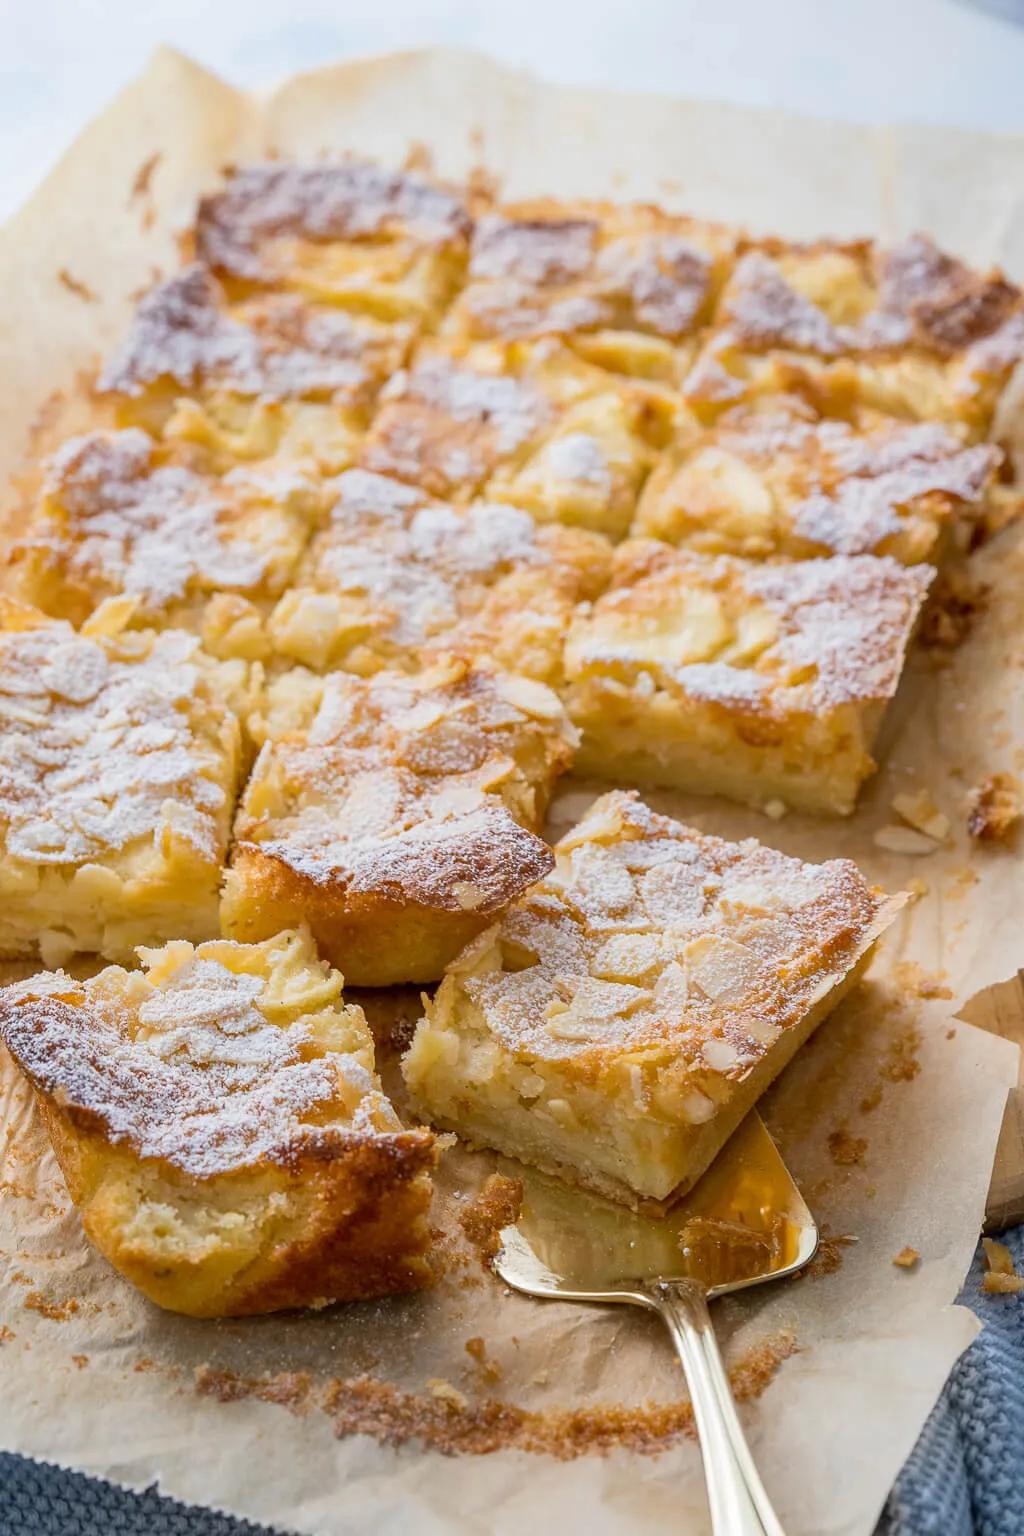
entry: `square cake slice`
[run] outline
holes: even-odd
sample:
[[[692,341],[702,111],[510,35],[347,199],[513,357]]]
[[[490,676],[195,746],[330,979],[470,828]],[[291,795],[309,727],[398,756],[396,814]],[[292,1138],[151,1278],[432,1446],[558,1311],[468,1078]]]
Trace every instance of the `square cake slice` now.
[[[542,198],[504,206],[478,219],[472,238],[467,282],[448,315],[445,330],[464,337],[514,339],[562,336],[586,359],[615,372],[677,382],[685,368],[697,331],[705,324],[732,259],[735,238],[724,229],[648,206]]]
[[[404,361],[414,328],[307,302],[295,293],[259,292],[232,305],[219,282],[203,267],[195,263],[149,292],[141,301],[128,337],[100,376],[97,392],[113,405],[119,426],[139,426],[159,437],[184,442],[216,468],[229,468],[238,461],[274,457],[305,461],[331,474],[351,463],[380,387]]]
[[[864,407],[900,417],[947,422],[968,440],[987,436],[1002,389],[1024,354],[1024,297],[999,271],[977,272],[940,250],[927,236],[915,235],[888,250],[869,242],[792,245],[766,240],[740,258],[716,308],[715,323],[683,388],[690,406],[707,420],[729,405],[766,393],[801,391],[828,415]]]
[[[660,448],[669,441],[678,401],[674,393],[655,383],[615,378],[582,360],[555,340],[524,344],[476,343],[466,348],[429,342],[418,348],[408,369],[397,375],[382,393],[381,404],[358,460],[361,467],[411,483],[440,498],[464,502],[478,496],[521,506],[542,522],[561,522],[597,530],[616,539],[626,532],[644,479]]]
[[[849,814],[862,782],[876,767],[870,754],[885,709],[898,686],[907,646],[934,572],[928,565],[902,566],[889,557],[851,556],[763,564],[678,550],[654,540],[633,540],[617,548],[612,586],[590,609],[578,612],[566,646],[567,707],[582,736],[577,767],[607,779],[722,795],[762,808],[771,801],[814,812]]]
[[[383,671],[368,680],[338,672],[320,678],[296,668],[268,685],[265,717],[253,726],[266,737],[240,805],[220,916],[225,934],[248,942],[301,922],[308,924],[323,954],[343,967],[351,984],[366,986],[437,980],[449,960],[502,909],[551,866],[550,850],[537,834],[555,778],[570,765],[574,735],[556,693],[536,681],[450,658],[414,675]]]
[[[555,849],[556,867],[460,955],[427,1007],[402,1066],[417,1108],[433,1123],[625,1203],[667,1202],[688,1190],[797,1049],[859,979],[876,940],[902,903],[871,888],[848,860],[811,865],[748,840],[737,844],[711,837],[651,811],[633,794],[614,792],[603,797]]]
[[[308,933],[290,931],[258,945],[178,942],[140,951],[142,970],[109,967],[85,982],[49,972],[0,990],[0,1035],[37,1095],[55,1152],[88,1237],[111,1264],[149,1299],[170,1310],[199,1317],[235,1316],[388,1294],[429,1284],[427,1215],[435,1150],[429,1131],[404,1129],[375,1077],[372,1035],[361,1009],[343,1000],[341,976],[319,959]]]
[[[346,161],[336,164],[258,164],[240,168],[229,176],[223,189],[201,200],[195,231],[196,255],[226,283],[233,298],[265,286],[294,290],[311,299],[387,320],[404,320],[434,326],[464,273],[471,219],[460,197],[415,175],[385,171],[367,163]]]
[[[317,483],[291,470],[239,468],[219,480],[171,461],[145,432],[134,428],[113,432],[93,432],[67,440],[50,461],[39,502],[11,556],[14,582],[20,595],[49,614],[81,624],[110,596],[133,599],[135,625],[183,627],[201,636],[208,651],[222,657],[262,658],[270,652],[263,624],[273,604],[289,583],[325,496]]]
[[[564,636],[577,600],[595,598],[609,579],[611,548],[601,535],[556,524],[538,526],[527,512],[509,505],[474,502],[462,507],[434,499],[414,486],[361,470],[351,470],[335,481],[337,500],[299,565],[292,588],[278,602],[268,626],[277,654],[317,670],[336,668],[367,675],[382,669],[417,670],[440,649],[489,658],[502,666],[556,686],[560,682]]]
[[[1002,455],[991,444],[966,447],[946,426],[883,418],[859,429],[844,421],[817,417],[797,397],[765,397],[759,408],[735,407],[706,429],[689,422],[645,483],[631,532],[713,554],[731,554],[754,559],[778,556],[799,559],[836,554],[888,554],[906,564],[937,560],[949,546],[968,541],[972,523],[979,515]]]
[[[0,957],[41,955],[46,965],[59,965],[79,951],[130,963],[138,944],[158,944],[168,938],[206,939],[217,935],[219,887],[241,768],[241,735],[236,708],[244,708],[246,669],[241,662],[215,662],[203,653],[194,637],[182,631],[135,631],[123,629],[123,605],[112,599],[78,634],[69,624],[7,599],[0,599]]]

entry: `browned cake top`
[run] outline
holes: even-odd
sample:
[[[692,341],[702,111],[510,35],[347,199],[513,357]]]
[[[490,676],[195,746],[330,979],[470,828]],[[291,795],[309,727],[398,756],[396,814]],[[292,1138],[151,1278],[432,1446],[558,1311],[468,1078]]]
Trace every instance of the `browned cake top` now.
[[[172,629],[159,634],[138,632],[112,643],[78,634],[65,621],[46,621],[0,632],[0,842],[7,857],[38,865],[69,865],[98,860],[166,827],[214,860],[223,854],[221,828],[226,817],[225,764],[215,746],[210,715],[219,724],[198,660],[198,645],[192,636]]]
[[[874,936],[884,900],[847,860],[810,865],[749,840],[736,843],[710,837],[653,812],[634,793],[612,792],[597,802],[580,825],[555,846],[556,868],[502,918],[496,934],[504,968],[473,973],[474,950],[467,950],[459,983],[485,1014],[489,1028],[511,1052],[580,1064],[662,1046],[707,1072],[740,1079],[785,1029],[798,1021],[848,969]]]
[[[45,973],[0,991],[0,1035],[35,1087],[56,1102],[81,1133],[93,1133],[144,1158],[159,1158],[199,1180],[268,1163],[289,1166],[304,1158],[327,1156],[355,1134],[375,1134],[381,1110],[391,1119],[368,1066],[368,1051],[327,1050],[322,1018],[287,1007],[266,975],[237,971],[182,944],[180,962],[155,985],[144,976],[112,968],[81,984],[61,972]],[[340,977],[325,970],[319,982],[319,1004],[340,1008]]]
[[[441,245],[467,236],[470,225],[466,208],[458,197],[413,175],[390,172],[358,161],[331,165],[262,164],[240,168],[230,176],[223,190],[201,200],[196,233],[198,255],[212,267],[240,278],[259,281],[266,275],[260,249],[264,241],[280,236],[297,236],[311,241],[376,240],[403,234],[422,244]]]
[[[799,288],[797,272],[802,255],[809,261],[819,248],[780,247],[768,241],[765,250],[752,250],[740,260],[725,291],[717,318],[738,342],[755,351],[784,348],[814,353],[825,358],[911,346],[946,356],[976,348],[975,365],[997,372],[999,355],[1018,356],[1024,344],[1024,320],[1020,292],[997,273],[979,274],[940,250],[927,236],[918,234],[887,250],[868,245],[833,248],[859,270],[865,296],[870,296],[870,307],[853,319],[831,319],[828,313],[828,279],[820,303]]]
[[[548,847],[519,823],[537,820],[535,790],[569,761],[572,736],[556,694],[541,684],[452,660],[414,676],[384,671],[367,680],[338,673],[306,682],[309,704],[305,720],[274,727],[254,770],[253,785],[262,815],[250,818],[244,805],[237,832],[242,841],[258,836],[259,847],[310,880],[451,910],[494,911],[551,865]],[[281,685],[288,715],[294,689],[287,675]]]
[[[338,495],[325,530],[314,539],[298,581],[311,580],[325,592],[358,594],[374,601],[374,622],[390,642],[400,646],[418,646],[436,636],[445,636],[482,601],[486,592],[512,573],[535,578],[539,592],[563,591],[568,599],[584,584],[587,564],[603,571],[606,551],[601,538],[583,530],[537,525],[527,513],[510,505],[476,502],[462,508],[434,499],[410,485],[359,469],[343,473],[336,482]],[[523,601],[527,592],[521,581],[516,587]]]
[[[260,487],[267,502],[307,494],[307,483],[299,474],[261,475],[254,469],[238,469],[218,483],[179,465],[157,463],[152,438],[134,428],[114,433],[95,432],[67,440],[51,461],[44,488],[56,517],[36,522],[25,542],[52,547],[70,576],[91,585],[137,597],[147,609],[161,609],[196,589],[246,592],[258,588],[267,574],[272,552],[247,538],[242,504],[260,500]]]
[[[409,335],[406,326],[375,327],[372,321],[356,320],[338,308],[313,306],[290,294],[263,295],[227,310],[221,284],[199,264],[194,264],[155,288],[140,303],[129,335],[100,377],[99,389],[136,397],[157,381],[170,380],[185,389],[218,388],[267,399],[330,398],[344,402],[361,399],[374,381],[399,363]]]
[[[515,453],[553,418],[550,404],[530,381],[507,373],[483,371],[439,353],[422,354],[411,368],[398,373],[382,393],[381,406],[360,460],[367,469],[425,484],[428,489],[443,495],[448,486],[474,488],[491,473],[499,461]]]
[[[840,556],[789,563],[753,563],[726,556],[711,557],[678,550],[653,540],[632,540],[617,549],[613,587],[595,603],[591,617],[578,622],[570,648],[569,668],[614,671],[621,666],[653,674],[662,686],[679,689],[688,696],[732,709],[778,717],[796,709],[822,711],[889,698],[896,690],[908,638],[935,571],[928,566],[905,567],[888,557]]]
[[[708,250],[694,238],[693,221],[672,218],[653,209],[541,202],[488,215],[478,221],[472,239],[468,287],[460,303],[478,332],[509,337],[527,337],[627,326],[675,340],[691,332],[709,301],[715,264]]]
[[[970,506],[978,505],[1002,457],[998,449],[988,445],[965,447],[951,431],[936,423],[881,422],[859,432],[844,421],[807,417],[778,403],[766,411],[736,406],[679,451],[673,463],[689,474],[678,494],[683,511],[689,496],[700,510],[724,495],[714,476],[719,454],[725,453],[751,466],[782,504],[793,536],[839,554],[871,553],[902,531],[905,511],[924,498],[942,497]],[[666,469],[649,488],[652,501],[658,496],[672,498],[673,488]],[[709,478],[702,502],[702,468]]]

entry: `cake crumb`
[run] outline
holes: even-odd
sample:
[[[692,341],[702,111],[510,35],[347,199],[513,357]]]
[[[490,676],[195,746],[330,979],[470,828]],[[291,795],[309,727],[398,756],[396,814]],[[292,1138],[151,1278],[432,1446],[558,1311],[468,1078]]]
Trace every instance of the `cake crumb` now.
[[[840,1166],[862,1166],[867,1150],[867,1140],[855,1137],[844,1127],[830,1133],[827,1139],[828,1149],[834,1163]]]
[[[465,1349],[478,1368],[482,1379],[487,1383],[492,1384],[500,1380],[502,1373],[500,1366],[487,1355],[485,1340],[481,1337],[475,1336],[465,1342]]]
[[[946,651],[958,648],[966,638],[977,616],[984,608],[988,595],[988,588],[961,568],[951,568],[941,574],[932,587],[931,597],[920,626],[920,638],[922,645],[930,649]]]
[[[26,1309],[32,1310],[51,1321],[65,1321],[80,1310],[78,1302],[75,1298],[69,1298],[63,1301],[49,1301],[39,1290],[33,1290],[25,1298],[23,1304]]]
[[[1011,774],[999,772],[987,776],[971,791],[968,805],[967,828],[969,835],[977,841],[992,842],[1004,841],[1011,835],[1024,813],[1019,782]]]
[[[892,1265],[904,1269],[913,1269],[917,1267],[920,1261],[920,1253],[914,1248],[908,1245],[903,1247],[892,1259]]]
[[[465,1394],[460,1391],[444,1378],[431,1378],[427,1384],[431,1397],[450,1404],[457,1410],[465,1410],[468,1406],[468,1399]]]
[[[988,1238],[982,1238],[988,1268],[982,1279],[982,1290],[991,1294],[1015,1294],[1024,1289],[1024,1278],[1017,1273],[1010,1250],[1003,1244]]]
[[[499,1174],[491,1174],[479,1192],[459,1215],[459,1222],[465,1236],[477,1251],[482,1267],[491,1269],[500,1247],[500,1230],[517,1220],[521,1206],[523,1194],[522,1181]]]

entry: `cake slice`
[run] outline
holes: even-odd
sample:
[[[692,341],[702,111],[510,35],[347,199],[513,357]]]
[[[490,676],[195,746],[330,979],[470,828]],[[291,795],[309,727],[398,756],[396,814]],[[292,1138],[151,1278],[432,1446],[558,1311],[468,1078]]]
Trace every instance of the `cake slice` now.
[[[669,440],[678,401],[669,389],[645,381],[616,379],[553,340],[536,343],[421,344],[408,369],[397,375],[382,393],[381,404],[358,460],[361,467],[414,484],[434,496],[464,502],[479,496],[524,507],[540,522],[563,522],[621,537],[627,530],[641,485],[659,450]]]
[[[268,627],[277,654],[318,670],[338,668],[366,675],[385,668],[416,670],[441,649],[480,657],[554,685],[560,681],[564,638],[576,601],[595,597],[609,579],[611,548],[600,535],[559,525],[538,526],[526,511],[507,505],[475,502],[463,507],[434,499],[412,485],[354,469],[335,481],[336,502],[300,563],[293,585],[277,604]]]
[[[276,457],[306,461],[326,473],[338,472],[351,462],[381,386],[405,358],[415,328],[405,322],[387,322],[311,302],[294,293],[259,292],[232,304],[215,276],[197,263],[150,291],[140,302],[129,336],[99,377],[98,394],[113,406],[119,426],[140,426],[155,436],[187,444],[214,468],[227,469],[240,461]]]
[[[141,971],[110,967],[82,983],[61,972],[44,973],[0,991],[0,1035],[36,1093],[57,1158],[89,1239],[122,1275],[158,1306],[197,1317],[235,1316],[388,1294],[429,1284],[427,1216],[435,1151],[429,1131],[403,1129],[375,1074],[372,1036],[361,1009],[343,1000],[341,976],[319,959],[307,932],[289,932],[257,945],[176,942],[140,951]]]
[[[418,326],[435,325],[464,272],[471,219],[460,197],[415,175],[385,171],[366,162],[346,161],[335,164],[266,163],[242,167],[229,175],[223,188],[200,202],[195,233],[196,255],[226,283],[232,298],[266,287],[280,287],[317,301],[381,319],[410,321]]]
[[[132,599],[135,625],[186,628],[200,636],[211,655],[257,659],[269,654],[264,622],[273,604],[289,583],[325,496],[319,484],[292,470],[239,468],[218,480],[171,461],[145,432],[133,428],[114,432],[97,431],[67,440],[50,461],[39,501],[11,556],[16,591],[43,611],[81,624],[110,596]]]
[[[218,934],[218,895],[242,761],[238,715],[246,702],[246,669],[242,663],[219,663],[204,655],[194,637],[182,631],[135,631],[123,627],[132,605],[113,600],[93,616],[82,632],[9,599],[0,599],[0,958],[41,955],[46,965],[60,965],[79,950],[130,963],[138,944],[158,944],[169,938],[206,939]]]
[[[737,844],[710,837],[649,810],[635,795],[615,791],[598,800],[584,820],[555,847],[556,867],[461,954],[430,1001],[402,1066],[417,1108],[433,1123],[625,1203],[667,1202],[689,1189],[770,1083],[859,978],[878,938],[903,902],[872,889],[848,860],[811,865],[748,840]]]
[[[504,206],[478,219],[473,233],[467,282],[448,315],[445,331],[468,338],[518,339],[557,335],[566,339],[580,355],[614,372],[677,382],[691,355],[694,337],[706,322],[733,256],[734,238],[727,230],[650,206],[542,198]]]
[[[253,941],[300,922],[308,923],[323,955],[341,965],[351,984],[366,986],[437,980],[449,960],[505,906],[551,867],[551,851],[537,834],[555,778],[570,765],[574,736],[557,695],[533,680],[450,658],[413,675],[385,671],[367,680],[337,672],[321,678],[295,668],[268,686],[265,714],[252,728],[266,737],[240,805],[221,911],[223,933],[240,940]]]
[[[801,391],[828,415],[865,407],[899,417],[946,422],[972,441],[987,436],[1002,389],[1024,352],[1024,299],[998,270],[980,274],[939,249],[927,236],[918,234],[887,250],[869,242],[792,244],[762,241],[736,264],[715,311],[715,323],[683,388],[687,401],[706,420],[723,408],[758,395]]]
[[[818,418],[798,397],[763,398],[758,407],[736,406],[707,428],[690,421],[645,483],[631,531],[634,535],[655,537],[702,552],[758,559],[776,556],[799,559],[836,554],[889,554],[905,564],[937,560],[948,547],[967,542],[1001,458],[999,451],[990,445],[967,447],[944,425],[881,419],[859,430],[846,421]]]
[[[723,795],[762,808],[774,800],[797,809],[836,814],[851,813],[862,781],[875,769],[871,751],[886,706],[896,691],[910,637],[934,572],[928,565],[903,567],[889,557],[847,556],[774,564],[700,555],[651,540],[631,540],[616,549],[612,586],[590,609],[578,612],[566,646],[567,708],[583,735],[576,767],[614,781]]]

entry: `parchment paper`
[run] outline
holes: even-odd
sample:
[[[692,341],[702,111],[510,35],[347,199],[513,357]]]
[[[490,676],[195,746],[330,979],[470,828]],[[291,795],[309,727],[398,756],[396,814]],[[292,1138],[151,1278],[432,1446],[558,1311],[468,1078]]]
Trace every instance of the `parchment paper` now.
[[[967,643],[949,655],[918,650],[888,727],[885,765],[850,822],[773,821],[717,803],[654,794],[653,802],[724,836],[752,834],[811,859],[847,854],[891,890],[915,880],[919,891],[864,987],[819,1031],[762,1108],[828,1237],[817,1273],[718,1307],[729,1360],[751,1371],[768,1348],[787,1357],[744,1411],[755,1454],[788,1531],[813,1536],[868,1532],[954,1361],[977,1329],[972,1314],[952,1305],[975,1243],[1016,1048],[954,1017],[980,988],[1013,975],[1020,960],[1021,859],[1011,849],[969,850],[963,824],[966,790],[985,773],[1024,769],[1024,552],[1012,528],[973,558],[993,591]],[[604,1532],[699,1532],[707,1529],[697,1448],[679,1436],[656,1458],[618,1448],[565,1461],[517,1450],[461,1457],[334,1431],[349,1398],[330,1383],[364,1374],[437,1403],[442,1419],[454,1388],[472,1409],[491,1397],[525,1410],[678,1402],[682,1388],[666,1343],[646,1317],[537,1303],[506,1295],[453,1240],[449,1275],[434,1294],[289,1318],[209,1325],[161,1315],[122,1284],[84,1243],[26,1093],[6,1064],[0,1081],[3,1164],[0,1188],[0,1445],[141,1487],[158,1479],[164,1491],[302,1532]],[[867,130],[727,107],[544,87],[475,56],[432,52],[354,63],[292,80],[262,104],[237,93],[176,54],[165,52],[80,139],[36,197],[0,235],[0,469],[13,474],[42,404],[118,336],[138,287],[176,262],[174,234],[225,162],[268,151],[304,156],[356,150],[395,165],[419,144],[444,174],[461,175],[484,163],[510,191],[642,196],[788,235],[898,233],[922,226],[973,260],[997,259],[1024,278],[1024,139],[909,129]],[[871,833],[894,820],[892,795],[925,786],[953,823],[950,845],[920,858],[882,853]],[[478,1183],[488,1159],[449,1153],[445,1189]],[[555,824],[575,821],[594,788],[570,785],[554,808]],[[890,1263],[906,1244],[922,1254],[912,1272]],[[394,1002],[370,1010],[386,1027]]]

